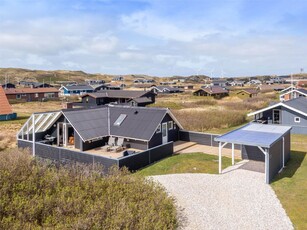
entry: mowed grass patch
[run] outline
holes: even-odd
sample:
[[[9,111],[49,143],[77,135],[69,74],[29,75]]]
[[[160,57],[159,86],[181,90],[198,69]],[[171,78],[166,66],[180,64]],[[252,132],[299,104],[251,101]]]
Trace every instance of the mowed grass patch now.
[[[137,175],[148,176],[169,174],[186,173],[201,173],[218,174],[218,156],[211,155],[202,153],[189,153],[187,154],[181,154],[172,156],[155,163],[147,167],[136,172]],[[222,163],[223,169],[231,165],[231,159],[227,157],[223,157]]]
[[[277,175],[271,185],[275,192],[277,196],[280,200],[287,213],[294,225],[296,229],[307,229],[307,166],[307,135],[291,135],[291,146],[292,150],[291,155],[291,159],[287,162],[286,167],[281,174]]]

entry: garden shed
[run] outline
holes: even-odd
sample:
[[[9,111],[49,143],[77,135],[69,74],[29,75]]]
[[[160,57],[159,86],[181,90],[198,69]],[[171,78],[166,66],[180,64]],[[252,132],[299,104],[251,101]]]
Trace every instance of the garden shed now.
[[[265,164],[265,182],[270,183],[275,175],[284,168],[285,164],[289,160],[290,156],[290,136],[291,126],[269,125],[260,124],[256,123],[249,123],[249,124],[238,129],[225,134],[215,138],[215,141],[219,142],[219,173],[223,172],[222,171],[222,149],[226,144],[231,143],[234,150],[234,144],[240,144],[242,147],[242,159],[246,159],[258,161],[263,161]],[[232,162],[234,163],[234,159]]]

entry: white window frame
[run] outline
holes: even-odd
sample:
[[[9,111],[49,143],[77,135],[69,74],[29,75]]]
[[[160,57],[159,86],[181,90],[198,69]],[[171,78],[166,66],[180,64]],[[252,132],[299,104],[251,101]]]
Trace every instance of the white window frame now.
[[[168,121],[168,130],[173,130],[173,121]]]
[[[296,123],[300,123],[301,120],[300,117],[294,117],[294,122]]]
[[[38,98],[39,96],[39,94],[37,93],[35,93],[35,98]]]
[[[157,128],[156,133],[161,133],[161,124],[159,124]]]

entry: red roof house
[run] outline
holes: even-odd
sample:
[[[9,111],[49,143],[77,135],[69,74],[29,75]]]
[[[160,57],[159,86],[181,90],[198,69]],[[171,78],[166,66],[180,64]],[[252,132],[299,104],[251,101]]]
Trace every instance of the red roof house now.
[[[0,86],[0,121],[3,120],[8,120],[15,119],[16,117],[16,113],[13,113],[12,110],[11,105],[9,103],[5,93],[1,85]]]

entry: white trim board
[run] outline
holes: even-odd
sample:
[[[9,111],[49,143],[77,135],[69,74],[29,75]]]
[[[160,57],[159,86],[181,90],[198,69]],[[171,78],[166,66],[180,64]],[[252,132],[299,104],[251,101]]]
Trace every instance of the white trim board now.
[[[265,108],[251,113],[247,114],[247,116],[253,116],[259,113],[261,113],[265,111],[273,109],[279,106],[284,107],[298,113],[302,115],[307,116],[307,113],[305,113],[292,107],[287,105],[282,102],[280,102],[276,104]]]

